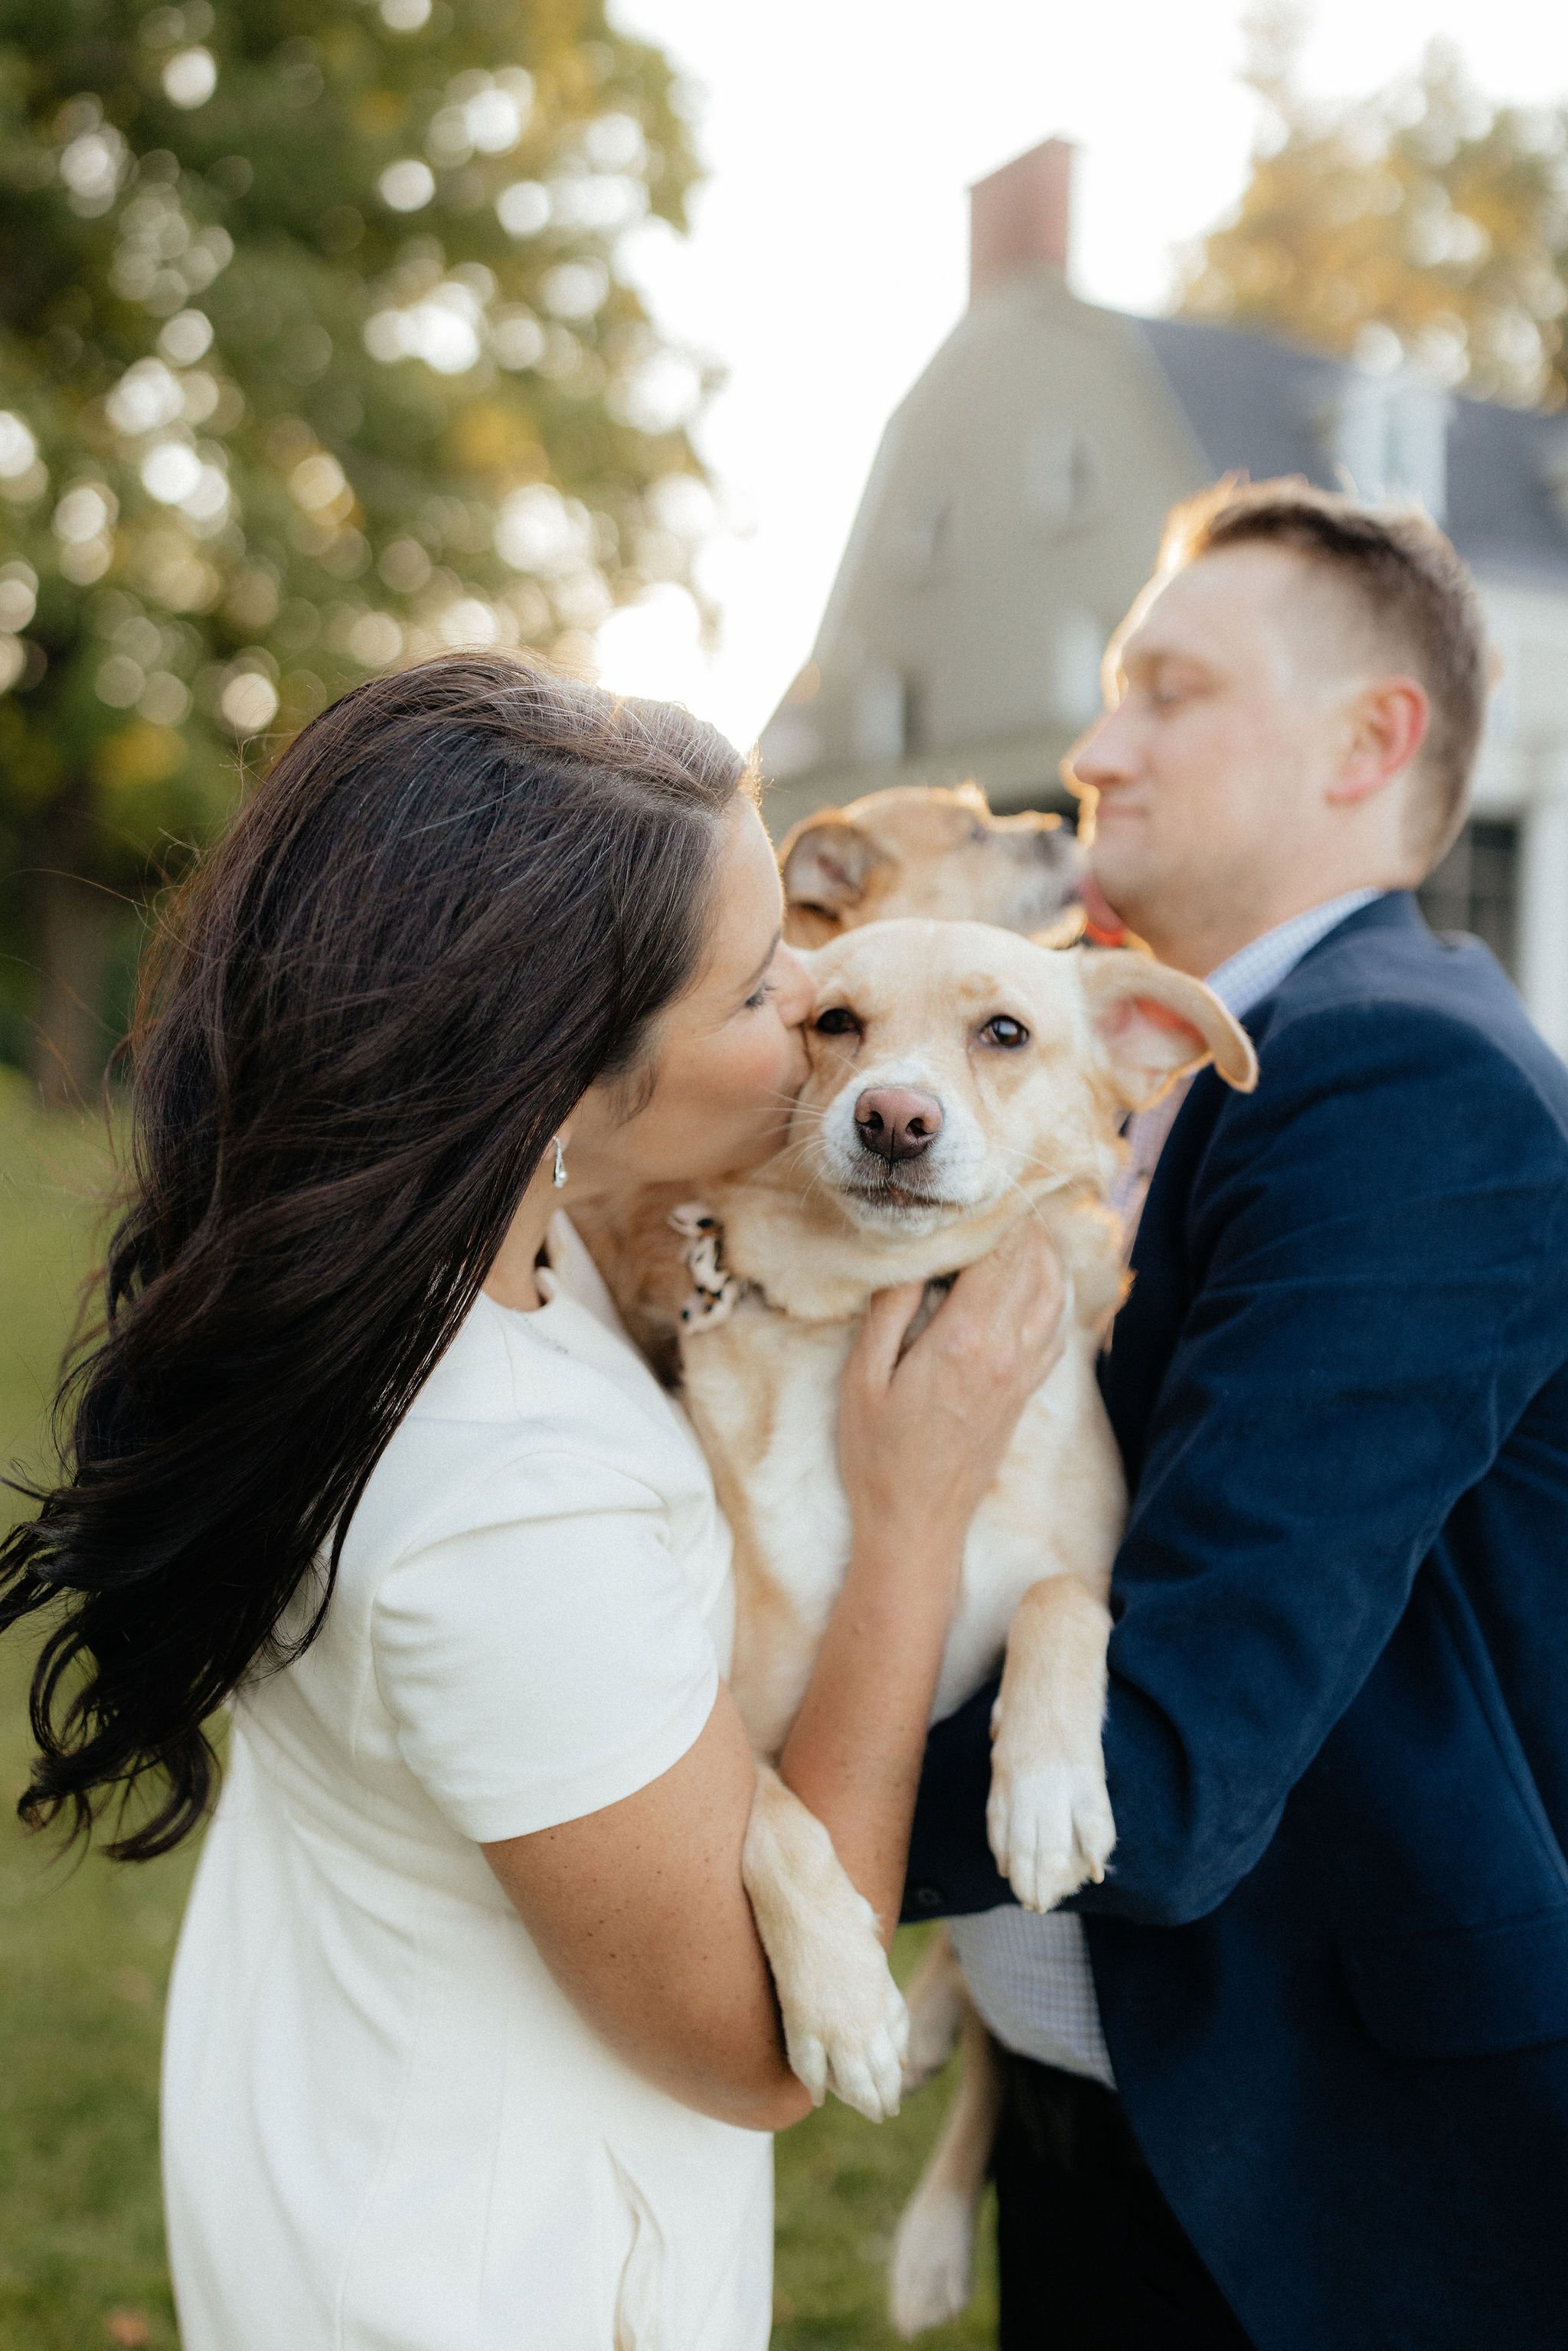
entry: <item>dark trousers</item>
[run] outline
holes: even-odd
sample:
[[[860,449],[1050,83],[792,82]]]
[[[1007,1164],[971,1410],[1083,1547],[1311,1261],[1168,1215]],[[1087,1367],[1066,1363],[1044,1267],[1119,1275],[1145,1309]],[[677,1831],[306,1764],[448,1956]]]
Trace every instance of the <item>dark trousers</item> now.
[[[1161,2194],[1134,2141],[1117,2098],[1099,2085],[998,2051],[1008,2076],[1005,2101],[992,2161],[998,2194],[1000,2286],[999,2351],[1251,2351],[1250,2345]]]

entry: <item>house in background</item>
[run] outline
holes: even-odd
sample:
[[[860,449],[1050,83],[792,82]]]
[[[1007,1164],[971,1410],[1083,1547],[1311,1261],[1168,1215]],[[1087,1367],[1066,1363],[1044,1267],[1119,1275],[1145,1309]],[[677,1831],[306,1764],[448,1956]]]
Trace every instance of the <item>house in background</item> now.
[[[1302,475],[1373,498],[1418,498],[1448,532],[1478,577],[1500,666],[1466,832],[1422,894],[1434,922],[1483,935],[1513,973],[1543,1034],[1568,1052],[1568,426],[1561,420],[1458,396],[1410,372],[1380,374],[1253,334],[1178,319],[1140,319],[1082,302],[1067,286],[1071,148],[1051,139],[972,189],[970,307],[886,427],[809,662],[765,730],[761,744],[775,831],[813,808],[895,783],[979,779],[998,810],[1069,806],[1058,763],[1100,705],[1098,670],[1105,642],[1151,569],[1167,507],[1224,473]]]

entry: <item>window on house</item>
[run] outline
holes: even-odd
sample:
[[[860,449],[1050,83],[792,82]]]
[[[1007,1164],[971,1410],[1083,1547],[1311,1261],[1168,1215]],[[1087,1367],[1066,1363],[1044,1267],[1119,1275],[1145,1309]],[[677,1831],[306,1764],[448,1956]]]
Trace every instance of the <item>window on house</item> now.
[[[915,755],[929,747],[925,690],[920,680],[906,675],[903,679],[903,728],[904,750],[906,755]]]
[[[1059,621],[1050,650],[1049,671],[1051,716],[1074,729],[1086,726],[1102,710],[1101,664],[1108,633],[1092,612],[1079,609],[1067,611]]]
[[[1517,978],[1520,871],[1520,826],[1514,821],[1472,819],[1417,893],[1427,920],[1435,929],[1467,932],[1484,941],[1510,974]]]
[[[923,716],[918,684],[890,665],[877,664],[864,672],[853,695],[853,746],[859,762],[870,765],[893,763],[921,747]]]
[[[1025,502],[1034,518],[1057,527],[1072,519],[1090,503],[1094,486],[1093,459],[1082,435],[1071,425],[1057,419],[1041,420],[1030,432],[1025,448]]]
[[[1446,507],[1447,443],[1450,399],[1441,385],[1413,372],[1382,377],[1353,366],[1345,371],[1331,421],[1330,453],[1336,467],[1354,494],[1372,502],[1414,497],[1439,522]]]
[[[912,517],[907,533],[908,566],[911,576],[921,580],[937,574],[943,568],[947,555],[950,528],[950,508],[944,505],[922,509]]]

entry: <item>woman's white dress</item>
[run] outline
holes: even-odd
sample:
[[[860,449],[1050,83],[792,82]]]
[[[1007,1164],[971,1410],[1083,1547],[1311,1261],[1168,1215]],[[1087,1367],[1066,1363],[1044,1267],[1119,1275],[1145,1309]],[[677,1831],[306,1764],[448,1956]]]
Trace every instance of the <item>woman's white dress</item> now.
[[[728,1539],[690,1429],[634,1353],[580,1242],[558,1218],[541,1310],[523,1315],[481,1297],[377,1467],[350,1526],[324,1629],[298,1662],[254,1687],[235,1707],[225,1787],[202,1856],[173,1972],[164,2057],[164,2166],[170,2249],[184,2351],[756,2351],[769,2335],[771,2141],[690,2112],[632,2074],[583,2023],[553,1982],[477,1847],[593,1812],[651,1782],[691,1747],[710,1713],[733,1626]]]

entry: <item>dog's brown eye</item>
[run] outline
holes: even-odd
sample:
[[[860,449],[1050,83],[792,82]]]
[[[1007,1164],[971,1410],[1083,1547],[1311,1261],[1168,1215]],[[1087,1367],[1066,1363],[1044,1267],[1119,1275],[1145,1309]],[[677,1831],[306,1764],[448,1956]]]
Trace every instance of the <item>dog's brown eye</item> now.
[[[845,1005],[827,1008],[817,1017],[813,1025],[818,1033],[827,1035],[843,1035],[859,1033],[861,1024],[852,1009]]]
[[[1009,1016],[996,1016],[985,1025],[980,1033],[984,1040],[1007,1050],[1018,1049],[1029,1041],[1030,1031],[1022,1023]]]

